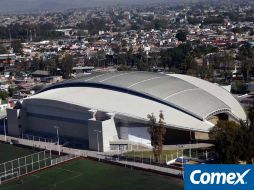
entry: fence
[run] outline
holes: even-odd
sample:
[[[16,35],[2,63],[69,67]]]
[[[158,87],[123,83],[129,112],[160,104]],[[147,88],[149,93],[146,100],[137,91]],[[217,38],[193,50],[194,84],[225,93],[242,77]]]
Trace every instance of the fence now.
[[[17,178],[22,175],[28,174],[28,173],[45,168],[51,165],[51,151],[47,150],[46,150],[44,151],[43,151],[26,156],[19,158],[0,164],[0,184],[3,182]]]
[[[46,150],[16,159],[0,164],[0,185],[4,182],[6,182],[13,179],[16,179],[23,175],[39,170],[47,168],[47,167],[55,165],[63,162],[68,161],[81,156],[82,155],[80,151],[75,152],[75,154],[70,154],[55,158],[51,158],[51,152],[50,150]]]
[[[77,152],[76,154],[70,154],[56,158],[51,160],[51,165],[55,165],[60,163],[64,163],[63,162],[71,160],[80,156],[80,153]]]
[[[55,139],[42,137],[28,134],[22,134],[22,139],[34,141],[44,142],[51,143],[57,143],[57,140]]]
[[[105,159],[107,160],[119,162],[119,161],[128,164],[128,162],[144,164],[157,165],[168,168],[181,169],[184,161],[181,161],[182,157],[183,158],[192,162],[200,163],[204,163],[207,159],[209,159],[212,152],[196,150],[182,149],[178,149],[180,150],[173,151],[170,153],[161,155],[158,159],[159,160],[156,160],[152,152],[147,151],[143,151],[124,152],[119,151],[118,154],[102,154],[101,159]],[[178,157],[180,161],[175,162],[175,161]]]

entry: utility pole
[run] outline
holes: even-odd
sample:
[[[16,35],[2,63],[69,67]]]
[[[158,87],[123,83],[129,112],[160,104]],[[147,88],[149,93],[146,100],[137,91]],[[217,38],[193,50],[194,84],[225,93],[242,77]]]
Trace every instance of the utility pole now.
[[[28,29],[27,30],[27,42],[29,42],[29,40]]]
[[[34,28],[34,38],[36,41],[37,37],[36,28],[35,30]]]
[[[182,163],[181,161],[182,167],[182,171],[181,169],[183,178],[184,176],[184,156],[183,152],[184,148],[184,145],[177,145],[177,147],[179,147],[182,152],[182,161],[181,159]]]
[[[5,139],[5,143],[7,141],[6,130],[6,124],[5,123],[6,117],[4,117],[4,131]]]
[[[189,157],[191,157],[192,156],[191,151],[191,147],[192,137],[192,133],[190,128],[190,134],[189,147]]]
[[[57,135],[57,139],[58,151],[60,157],[60,150],[59,137],[59,127],[58,126],[54,126],[55,130],[56,128]]]
[[[9,35],[10,45],[12,41],[11,31],[9,28]]]
[[[99,139],[98,134],[102,132],[98,130],[94,130],[95,133],[96,131],[97,139],[97,151],[98,159],[100,162],[99,151]]]
[[[33,41],[32,30],[30,28],[30,42],[32,42]]]

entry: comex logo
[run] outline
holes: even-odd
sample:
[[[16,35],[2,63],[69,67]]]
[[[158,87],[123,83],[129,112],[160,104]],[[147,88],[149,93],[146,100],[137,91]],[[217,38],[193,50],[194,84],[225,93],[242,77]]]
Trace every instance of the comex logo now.
[[[249,173],[251,169],[249,169],[242,173],[243,174],[236,172],[227,173],[223,172],[222,173],[216,172],[208,173],[206,172],[202,173],[201,170],[195,170],[191,173],[190,178],[191,183],[195,184],[196,185],[201,184],[205,185],[210,184],[227,184],[232,185],[243,184],[247,184],[244,179],[245,176]]]

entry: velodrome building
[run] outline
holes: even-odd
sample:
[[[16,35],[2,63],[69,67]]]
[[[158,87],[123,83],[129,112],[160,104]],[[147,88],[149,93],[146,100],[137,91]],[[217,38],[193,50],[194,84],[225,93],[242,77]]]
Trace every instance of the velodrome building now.
[[[56,125],[59,129],[60,138],[88,142],[90,149],[98,150],[97,145],[99,144],[99,151],[106,151],[120,147],[125,150],[134,144],[141,144],[144,146],[151,146],[151,140],[148,131],[148,122],[147,115],[153,113],[158,118],[160,111],[163,111],[165,124],[167,129],[165,140],[165,144],[180,143],[187,143],[191,140],[208,139],[208,132],[220,119],[237,121],[242,120],[246,120],[246,115],[243,109],[239,103],[229,92],[215,84],[191,76],[176,74],[164,74],[145,72],[112,72],[114,73],[94,74],[88,75],[84,77],[66,81],[49,86],[37,94],[23,100],[22,104],[17,109],[7,109],[8,123],[8,134],[15,136],[21,136],[22,133],[44,134],[46,136],[56,136]]]

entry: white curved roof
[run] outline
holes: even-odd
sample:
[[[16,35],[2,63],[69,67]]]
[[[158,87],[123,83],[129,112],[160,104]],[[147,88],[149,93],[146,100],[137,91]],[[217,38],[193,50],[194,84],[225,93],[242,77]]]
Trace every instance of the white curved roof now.
[[[190,115],[163,104],[147,99],[137,96],[121,92],[111,90],[95,88],[91,87],[67,87],[65,88],[60,88],[49,90],[39,94],[37,94],[24,100],[28,104],[30,100],[39,102],[41,100],[53,100],[68,103],[74,105],[85,107],[85,108],[108,112],[114,112],[118,117],[122,115],[123,116],[132,117],[140,120],[147,121],[147,115],[153,113],[158,117],[161,109],[164,114],[165,119],[165,123],[169,126],[176,128],[187,130],[191,130],[202,131],[207,132],[213,126],[210,122],[202,121]]]
[[[77,86],[92,87],[108,89],[134,94],[155,100],[180,110],[200,119],[203,120],[214,113],[225,112],[232,113],[236,118],[245,120],[246,118],[245,114],[241,106],[231,94],[218,86],[203,80],[194,77],[183,75],[173,74],[175,75],[169,75],[147,72],[112,72],[114,73],[94,74],[72,80],[69,80],[59,84],[57,84],[45,89],[44,91],[55,88],[60,88],[70,86]]]
[[[60,101],[81,106],[92,109],[97,109],[102,111],[118,113],[116,114],[147,120],[147,114],[152,113],[159,113],[160,109],[164,111],[165,117],[165,122],[170,126],[185,129],[190,129],[200,131],[208,131],[214,125],[206,121],[206,118],[216,113],[226,112],[238,119],[246,119],[245,113],[238,101],[228,92],[222,88],[206,81],[193,77],[184,75],[174,74],[167,75],[155,73],[141,72],[114,72],[116,73],[97,74],[73,80],[66,81],[52,86],[43,90],[42,92],[27,99],[44,99]]]
[[[231,109],[231,113],[239,119],[246,120],[246,114],[244,110],[240,104],[237,99],[235,99],[233,95],[223,88],[215,84],[213,84],[207,81],[194,77],[186,75],[174,74],[170,74],[170,76],[172,76],[188,82],[194,84],[194,85],[210,94],[224,102]]]

